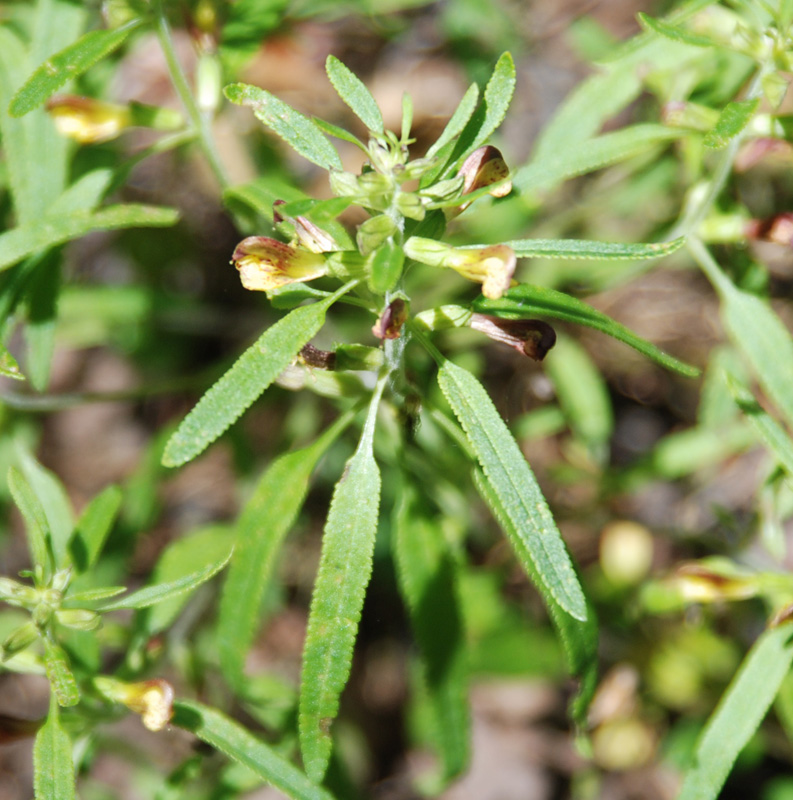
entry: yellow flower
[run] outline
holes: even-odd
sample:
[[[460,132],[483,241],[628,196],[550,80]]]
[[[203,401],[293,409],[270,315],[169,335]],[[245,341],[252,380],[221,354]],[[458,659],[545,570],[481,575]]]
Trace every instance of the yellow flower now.
[[[80,96],[69,95],[51,98],[46,106],[58,132],[63,136],[74,139],[82,144],[87,144],[107,141],[116,137],[131,124],[130,111],[128,107],[103,102]]]
[[[268,237],[254,236],[245,239],[237,245],[231,260],[239,271],[243,286],[248,290],[269,292],[291,283],[308,281],[324,276],[328,271],[326,259],[323,255],[298,247],[292,246]]]
[[[95,685],[100,692],[113,701],[121,703],[134,712],[140,714],[145,727],[153,731],[159,731],[164,728],[172,716],[174,695],[173,687],[163,679],[155,679],[134,683],[125,683],[112,678],[98,677],[93,680]]]
[[[404,244],[404,252],[410,258],[431,266],[452,268],[467,279],[481,283],[484,296],[490,299],[497,299],[510,287],[516,264],[515,252],[509,246],[501,244],[483,247],[463,248],[456,248],[434,240],[412,237]]]

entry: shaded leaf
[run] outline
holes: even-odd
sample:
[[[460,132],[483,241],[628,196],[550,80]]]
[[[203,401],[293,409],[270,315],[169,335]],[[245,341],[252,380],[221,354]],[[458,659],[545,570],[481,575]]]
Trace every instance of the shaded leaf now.
[[[111,485],[91,500],[82,512],[69,542],[68,548],[74,567],[78,573],[87,571],[95,564],[120,509],[122,500],[122,494],[119,488]]]
[[[219,712],[195,701],[185,700],[176,700],[173,705],[174,713],[171,723],[194,733],[200,739],[251,770],[266,782],[295,800],[335,800],[328,792],[310,781],[304,774],[267,744],[256,738],[241,726]]]
[[[506,292],[501,298],[492,300],[482,297],[477,298],[473,304],[475,310],[508,318],[530,318],[539,314],[587,326],[607,334],[627,344],[654,361],[665,367],[688,377],[696,377],[699,373],[698,369],[666,354],[654,345],[638,336],[621,324],[576,298],[549,288],[521,284]]]
[[[722,787],[737,757],[759,726],[793,663],[793,629],[789,623],[764,632],[755,643],[704,729],[696,748],[693,766],[687,773],[677,800],[716,800]]]
[[[534,567],[534,572],[560,607],[577,620],[587,620],[586,600],[553,517],[530,469],[517,444],[482,386],[472,374],[444,359],[438,374],[439,385],[466,434],[487,479],[530,556]]]
[[[95,211],[80,211],[54,216],[45,216],[35,223],[20,226],[0,234],[0,269],[5,269],[40,250],[56,246],[94,231],[138,227],[172,226],[178,219],[178,214],[174,209],[132,204],[103,207]]]

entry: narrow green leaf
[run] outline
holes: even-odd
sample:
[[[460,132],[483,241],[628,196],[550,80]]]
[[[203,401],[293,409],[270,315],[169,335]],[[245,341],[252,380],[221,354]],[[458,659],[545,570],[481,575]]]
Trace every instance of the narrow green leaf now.
[[[60,253],[49,253],[36,267],[31,276],[27,290],[28,321],[23,332],[27,346],[27,372],[34,389],[41,392],[45,391],[49,382],[51,364],[55,346],[55,336],[57,320],[57,306],[62,280],[62,271]]]
[[[233,529],[227,525],[212,525],[175,540],[168,545],[158,559],[150,578],[151,583],[162,586],[172,586],[175,582],[205,571],[213,572],[216,563],[228,563],[233,545]],[[147,640],[170,626],[181,612],[189,599],[187,592],[181,592],[145,608],[135,617],[135,631]]]
[[[109,486],[101,493],[92,499],[82,512],[69,542],[68,548],[74,567],[78,573],[86,572],[95,564],[121,507],[122,497],[120,489],[116,486]]]
[[[61,244],[94,231],[138,227],[171,226],[177,221],[178,216],[176,210],[143,205],[125,204],[105,207],[96,211],[78,211],[67,214],[43,217],[35,223],[20,226],[0,234],[0,269],[5,269],[40,250]]]
[[[221,435],[268,387],[290,363],[299,351],[317,332],[324,322],[326,311],[343,290],[309,306],[297,308],[265,331],[255,344],[246,350],[235,363],[206,393],[182,422],[167,444],[162,463],[172,467],[182,465],[198,455]]]
[[[646,14],[640,12],[638,15],[639,22],[645,30],[650,30],[666,38],[679,43],[700,47],[711,47],[717,44],[715,41],[705,36],[698,35],[676,25],[672,25],[661,20],[651,17]]]
[[[438,372],[439,385],[466,433],[486,477],[499,499],[508,518],[523,541],[541,580],[555,600],[565,611],[578,620],[587,620],[586,600],[550,510],[522,453],[484,388],[471,373],[445,360]]]
[[[250,106],[259,120],[284,140],[301,155],[324,169],[343,169],[342,163],[336,150],[328,141],[314,121],[294,109],[267,91],[254,86],[238,83],[227,86],[224,90],[226,97],[235,104]]]
[[[758,108],[760,97],[752,100],[730,102],[722,111],[713,129],[704,138],[703,142],[706,147],[719,149],[724,147],[745,128]]]
[[[694,765],[686,775],[678,800],[716,800],[737,757],[759,726],[793,662],[793,629],[789,623],[766,631],[758,638],[706,726],[696,748]]]
[[[793,427],[793,372],[788,368],[793,362],[793,340],[791,334],[770,306],[758,297],[738,289],[718,267],[700,242],[695,240],[689,243],[692,250],[719,294],[721,299],[721,315],[729,336],[750,365],[763,389],[785,419],[789,426]]]
[[[75,774],[72,756],[72,747],[70,738],[61,725],[59,717],[59,709],[57,703],[51,702],[47,719],[36,735],[33,752],[35,800],[75,800]]]
[[[508,318],[530,318],[539,314],[591,327],[618,339],[664,367],[689,377],[696,377],[699,373],[698,369],[668,355],[621,324],[574,297],[548,288],[522,284],[509,290],[499,299],[491,300],[481,297],[474,301],[474,310]]]
[[[174,713],[172,723],[193,733],[200,739],[251,770],[266,782],[294,800],[335,800],[326,790],[313,783],[299,770],[271,747],[253,736],[237,723],[215,710],[197,702],[183,699],[174,702]]]
[[[383,133],[384,127],[382,116],[378,105],[366,86],[349,68],[333,55],[328,55],[326,62],[326,70],[329,80],[340,97],[360,119],[371,132],[378,133]]]
[[[465,656],[465,636],[458,597],[457,568],[440,526],[421,506],[411,486],[405,483],[393,530],[395,559],[401,592],[406,601],[412,628],[421,652],[421,676],[432,712],[434,732],[432,741],[436,744],[443,767],[441,780],[448,781],[466,769],[470,755],[470,722],[467,698],[467,668]]]
[[[85,34],[75,42],[51,57],[36,70],[14,96],[9,107],[9,114],[14,117],[20,117],[42,104],[55,92],[70,80],[82,74],[97,62],[117,49],[126,39],[131,31],[140,25],[140,20],[134,20],[114,30],[96,30]]]
[[[475,110],[479,97],[479,87],[475,83],[470,85],[448,122],[440,136],[427,151],[427,157],[433,157],[442,148],[462,132]]]
[[[501,55],[496,64],[493,73],[486,86],[483,97],[484,103],[484,118],[473,143],[468,148],[470,152],[485,143],[492,134],[501,124],[505,118],[514,93],[516,82],[516,73],[513,58],[508,51]]]
[[[652,124],[641,124],[604,134],[580,143],[571,151],[543,159],[534,159],[527,165],[517,170],[513,183],[516,189],[526,192],[539,193],[549,191],[564,180],[600,169],[642,153],[654,147],[684,136],[685,131]]]
[[[613,431],[613,414],[608,389],[601,374],[584,348],[572,338],[560,335],[544,363],[546,371],[554,386],[558,400],[576,437],[590,450],[595,459],[603,464],[608,454],[608,443]]]
[[[544,257],[564,259],[633,260],[659,258],[675,252],[685,243],[685,237],[680,237],[668,242],[646,243],[615,243],[581,240],[567,240],[525,239],[508,241],[504,243],[512,248],[518,257]]]
[[[321,558],[312,598],[304,651],[299,706],[299,740],[306,772],[317,783],[321,782],[327,768],[332,748],[331,725],[338,712],[340,696],[350,672],[354,645],[366,590],[371,574],[380,496],[380,473],[373,454],[373,439],[376,415],[385,381],[381,379],[372,398],[366,423],[357,449],[336,486],[325,526]]]
[[[44,657],[47,678],[56,697],[58,704],[63,707],[75,706],[79,702],[80,697],[75,678],[71,671],[66,654],[62,648],[45,636],[43,639],[45,652]]]
[[[366,146],[356,136],[342,128],[317,117],[311,117],[315,123],[324,133],[347,142],[353,144],[364,152],[368,152]]]
[[[534,563],[524,541],[516,529],[491,485],[480,470],[476,469],[474,473],[474,481],[481,496],[504,531],[522,566],[541,594],[549,613],[550,618],[562,643],[568,669],[580,682],[578,690],[570,705],[571,716],[576,724],[582,728],[586,726],[588,708],[594,694],[598,678],[598,626],[593,607],[587,604],[587,621],[582,622],[571,617],[557,602],[537,573]]]
[[[39,565],[43,567],[46,575],[50,572],[51,565],[47,543],[49,536],[49,525],[43,507],[31,488],[27,480],[21,471],[13,466],[9,468],[7,480],[10,492],[26,523],[26,529],[27,539],[33,565]]]
[[[225,567],[229,560],[231,555],[230,551],[223,559],[202,569],[170,582],[145,587],[118,600],[100,605],[99,610],[103,612],[130,608],[139,609],[148,607],[165,601],[191,591],[212,578]]]
[[[74,526],[74,519],[72,507],[64,486],[56,476],[37,461],[24,444],[18,442],[17,451],[20,466],[32,490],[40,502],[47,520],[51,548],[55,559],[55,569],[62,569],[69,565],[68,543]]]
[[[222,669],[231,684],[242,689],[245,658],[252,645],[264,595],[273,576],[280,550],[286,535],[293,526],[307,493],[311,474],[320,458],[351,420],[351,413],[343,415],[310,446],[283,456],[274,462],[263,475],[255,491],[243,510],[238,521],[235,548],[224,583],[219,612],[217,645]]]
[[[728,385],[737,405],[748,419],[762,441],[788,474],[789,478],[793,478],[793,441],[788,433],[760,405],[746,386],[728,377]]]

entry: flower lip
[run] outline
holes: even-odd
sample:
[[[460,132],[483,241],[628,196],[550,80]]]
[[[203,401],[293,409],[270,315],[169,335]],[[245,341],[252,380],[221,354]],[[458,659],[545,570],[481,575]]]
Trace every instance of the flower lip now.
[[[402,328],[408,316],[407,306],[404,300],[400,298],[396,298],[389,304],[380,316],[372,329],[374,336],[380,339],[395,339],[400,337]]]
[[[252,236],[245,239],[237,245],[232,256],[232,260],[239,272],[244,287],[249,290],[269,292],[280,287],[291,283],[308,281],[324,276],[328,270],[325,257],[321,254],[289,245],[272,238],[259,236]]]

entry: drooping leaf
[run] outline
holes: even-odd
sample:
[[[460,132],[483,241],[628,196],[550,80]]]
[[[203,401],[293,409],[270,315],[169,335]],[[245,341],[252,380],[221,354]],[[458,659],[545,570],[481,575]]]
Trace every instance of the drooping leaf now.
[[[317,332],[324,322],[326,311],[335,300],[350,288],[349,284],[332,295],[314,304],[296,309],[264,332],[257,342],[245,351],[235,363],[206,393],[182,422],[167,444],[162,463],[172,467],[186,463],[199,454],[222,434],[268,387],[289,364],[300,350]]]
[[[65,652],[60,646],[46,637],[43,636],[45,669],[48,680],[59,705],[63,707],[75,706],[79,702],[80,697],[76,681],[72,672]]]
[[[593,607],[588,604],[586,621],[582,622],[570,616],[556,601],[536,572],[533,560],[525,545],[523,537],[519,535],[492,486],[480,470],[474,470],[474,481],[480,494],[501,526],[514,550],[519,561],[541,593],[551,620],[561,641],[569,672],[580,681],[578,690],[570,705],[570,711],[574,722],[583,729],[586,725],[587,711],[597,685],[598,673],[598,626]]]
[[[456,565],[439,525],[421,506],[412,485],[405,483],[402,488],[403,497],[396,516],[393,544],[400,588],[410,615],[411,626],[421,651],[421,677],[432,713],[433,737],[442,765],[442,781],[446,782],[464,771],[470,756],[470,723],[467,696],[467,668],[465,656],[465,639],[456,583]]]
[[[0,269],[5,269],[40,250],[52,247],[80,237],[94,231],[139,227],[156,227],[173,225],[178,217],[176,210],[143,205],[125,204],[107,207],[94,211],[80,211],[54,216],[45,216],[34,223],[23,225],[0,234]]]
[[[33,752],[35,800],[75,800],[75,775],[72,756],[72,747],[70,739],[60,722],[58,704],[52,701],[47,719],[36,735]]]
[[[380,473],[373,454],[373,439],[376,415],[384,383],[381,379],[375,391],[359,445],[336,486],[325,526],[321,558],[312,598],[303,657],[299,706],[299,741],[306,772],[318,784],[326,772],[332,748],[331,725],[338,712],[340,696],[350,672],[354,645],[366,590],[371,574],[380,496]]]
[[[250,106],[259,120],[289,144],[297,152],[313,163],[325,169],[342,169],[342,163],[336,150],[328,141],[314,121],[291,107],[267,91],[254,86],[238,83],[227,86],[224,90],[226,97],[233,103]]]
[[[78,573],[86,572],[94,565],[103,547],[121,506],[122,496],[120,489],[112,484],[91,500],[82,512],[69,542],[68,548],[74,567]]]
[[[673,25],[640,12],[638,16],[639,21],[645,30],[650,30],[673,41],[684,44],[700,47],[711,47],[717,44],[715,41],[705,36],[699,35],[685,29],[677,25]]]
[[[310,446],[281,457],[268,468],[237,522],[237,532],[235,548],[225,580],[220,602],[217,641],[220,663],[225,675],[232,685],[244,688],[243,672],[246,655],[252,645],[264,594],[273,576],[279,553],[285,537],[293,525],[307,494],[310,476],[320,458],[349,422],[352,415],[348,413],[343,415]]]
[[[716,800],[737,757],[761,723],[793,661],[793,628],[788,622],[763,633],[755,643],[706,726],[696,747],[694,764],[686,775],[677,800]]]
[[[374,98],[363,82],[345,65],[333,55],[329,55],[326,61],[326,71],[331,83],[339,96],[371,131],[375,133],[383,133],[384,127],[381,112]]]
[[[746,127],[757,109],[760,101],[759,97],[751,100],[730,102],[722,111],[714,128],[704,138],[703,142],[706,147],[715,148],[723,148]]]
[[[145,587],[118,600],[103,604],[97,609],[104,612],[122,609],[142,609],[192,591],[200,585],[213,577],[225,567],[231,555],[230,550],[228,554],[221,560],[204,568],[172,581]]]
[[[537,576],[560,607],[574,618],[583,621],[587,619],[586,600],[553,517],[530,469],[518,446],[485,390],[472,374],[448,361],[444,361],[439,370],[438,379],[440,387],[466,434],[487,479],[530,556]]]
[[[100,60],[117,49],[134,29],[140,25],[140,20],[132,20],[127,24],[112,30],[97,30],[86,33],[75,42],[51,57],[38,68],[18,91],[11,102],[9,112],[12,117],[20,117],[44,103],[50,96],[70,80],[79,76]]]
[[[588,326],[618,339],[654,361],[665,367],[688,377],[696,377],[699,373],[698,369],[668,355],[621,324],[574,297],[548,288],[522,284],[509,290],[499,299],[489,300],[483,297],[477,298],[473,304],[475,310],[508,318],[530,318],[537,315],[542,315]]]
[[[193,733],[200,739],[251,770],[266,782],[294,800],[334,800],[331,794],[321,787],[311,782],[308,777],[267,744],[251,735],[246,729],[214,709],[194,701],[180,699],[175,701],[172,723]]]

